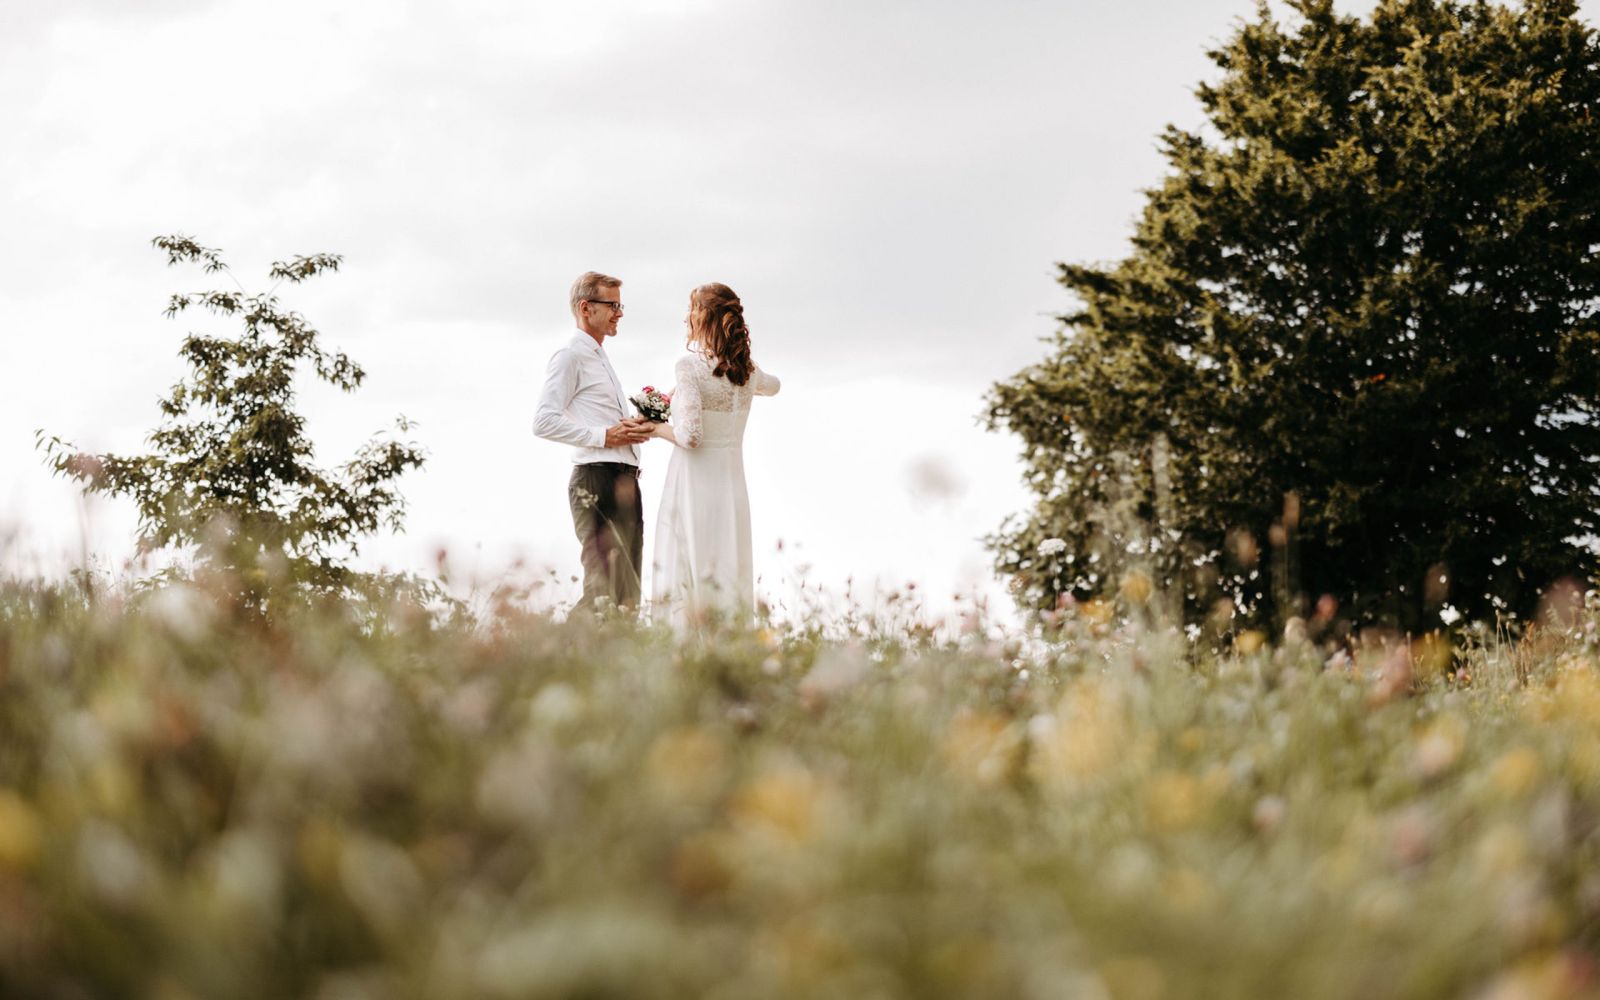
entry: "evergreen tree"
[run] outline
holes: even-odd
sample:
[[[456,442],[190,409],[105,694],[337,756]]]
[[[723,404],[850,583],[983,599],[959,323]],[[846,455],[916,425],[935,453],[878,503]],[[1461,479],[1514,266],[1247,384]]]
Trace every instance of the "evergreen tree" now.
[[[1529,611],[1540,589],[1563,575],[1593,578],[1600,479],[1600,329],[1600,50],[1571,0],[1529,0],[1516,7],[1450,0],[1383,0],[1366,19],[1337,15],[1330,0],[1296,0],[1282,23],[1264,5],[1212,54],[1221,78],[1197,89],[1210,126],[1196,133],[1168,127],[1161,140],[1170,171],[1148,197],[1127,258],[1104,266],[1061,265],[1058,278],[1078,302],[1057,331],[1050,356],[992,389],[988,423],[1020,435],[1037,506],[991,539],[999,565],[1031,606],[1048,609],[1058,594],[1105,592],[1130,561],[1155,574],[1195,621],[1223,597],[1267,620],[1302,610],[1306,595],[1334,594],[1357,619],[1428,628],[1447,602],[1470,616]],[[1111,516],[1132,499],[1139,518]]]
[[[39,436],[54,472],[81,482],[85,491],[133,498],[139,511],[140,551],[193,548],[205,564],[233,572],[242,586],[240,598],[259,607],[275,579],[322,590],[335,590],[352,579],[341,558],[356,551],[360,539],[384,526],[399,531],[405,506],[394,480],[425,461],[417,445],[388,438],[373,440],[336,471],[317,468],[303,417],[295,411],[295,378],[307,363],[319,379],[346,392],[355,391],[366,375],[346,354],[322,350],[318,332],[299,314],[283,309],[273,292],[251,295],[238,288],[172,295],[165,313],[170,318],[196,308],[243,323],[235,338],[189,334],[179,350],[190,371],[160,403],[162,423],[148,438],[152,453],[132,456],[85,454],[58,438]],[[198,263],[207,274],[230,273],[219,253],[181,235],[154,239],[171,264]],[[340,266],[339,255],[319,254],[273,263],[268,274],[279,283],[299,283]],[[402,417],[397,428],[402,434],[410,427]]]

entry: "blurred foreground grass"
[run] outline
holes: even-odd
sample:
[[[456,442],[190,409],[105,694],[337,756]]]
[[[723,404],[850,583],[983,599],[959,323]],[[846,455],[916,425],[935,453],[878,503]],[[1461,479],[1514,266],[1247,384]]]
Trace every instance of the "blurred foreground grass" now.
[[[1221,656],[1154,629],[1120,631],[1082,615],[1049,642],[971,634],[942,640],[902,622],[854,620],[832,639],[798,627],[724,631],[701,643],[623,622],[558,622],[505,609],[486,622],[442,622],[404,603],[362,620],[341,609],[300,612],[269,631],[228,618],[202,590],[173,586],[136,603],[41,584],[0,584],[0,997],[268,998],[759,997],[1595,997],[1600,949],[1600,695],[1591,610],[1571,628],[1513,645],[1479,642],[1449,679],[1438,647],[1360,649],[1350,662],[1300,639]]]

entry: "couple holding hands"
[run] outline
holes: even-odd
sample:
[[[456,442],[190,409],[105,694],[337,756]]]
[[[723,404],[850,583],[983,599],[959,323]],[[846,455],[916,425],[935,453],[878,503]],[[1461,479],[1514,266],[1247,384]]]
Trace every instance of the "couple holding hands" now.
[[[574,281],[569,300],[578,331],[551,357],[537,407],[533,431],[541,438],[572,446],[574,467],[568,489],[574,529],[581,547],[584,582],[579,608],[634,607],[640,602],[643,546],[643,503],[639,486],[640,444],[657,437],[673,445],[655,528],[651,604],[655,613],[686,629],[709,610],[740,613],[754,606],[754,578],[749,509],[741,445],[753,397],[777,393],[780,381],[754,365],[741,300],[728,286],[713,282],[692,290],[686,318],[688,353],[675,363],[675,390],[663,396],[648,387],[642,397],[630,400],[604,349],[606,339],[617,335],[623,310],[620,279],[589,271]],[[640,408],[640,416],[630,416],[630,403]]]

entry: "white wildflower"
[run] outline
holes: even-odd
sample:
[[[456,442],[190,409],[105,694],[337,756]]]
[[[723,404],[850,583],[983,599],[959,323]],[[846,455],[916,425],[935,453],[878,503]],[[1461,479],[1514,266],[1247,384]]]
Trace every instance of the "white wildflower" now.
[[[560,729],[579,720],[584,714],[586,707],[583,697],[568,683],[557,681],[542,688],[529,707],[530,720],[538,727],[551,730]]]
[[[1037,550],[1039,555],[1044,556],[1050,556],[1057,555],[1066,551],[1067,547],[1067,543],[1062,539],[1058,538],[1049,538],[1040,543]]]
[[[152,596],[147,606],[152,616],[163,624],[169,631],[185,641],[194,642],[202,638],[212,623],[213,609],[198,590],[182,584],[173,584],[163,588]]]

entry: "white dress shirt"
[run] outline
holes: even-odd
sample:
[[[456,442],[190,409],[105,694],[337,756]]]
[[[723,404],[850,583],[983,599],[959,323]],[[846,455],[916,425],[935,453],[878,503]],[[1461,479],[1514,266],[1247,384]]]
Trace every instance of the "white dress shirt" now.
[[[569,343],[552,355],[538,402],[533,430],[538,437],[573,446],[573,464],[609,462],[639,465],[639,450],[634,444],[611,449],[604,446],[606,429],[629,416],[629,400],[602,347],[592,336],[580,330],[574,334]]]

